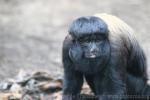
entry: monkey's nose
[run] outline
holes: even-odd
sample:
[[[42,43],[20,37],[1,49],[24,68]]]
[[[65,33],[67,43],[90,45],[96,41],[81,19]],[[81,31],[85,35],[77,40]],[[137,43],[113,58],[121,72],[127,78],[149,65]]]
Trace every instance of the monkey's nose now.
[[[94,54],[95,53],[99,50],[98,49],[95,43],[91,43],[90,48],[90,52]]]
[[[90,54],[95,55],[96,55],[99,50],[95,47],[94,47],[90,49]]]
[[[90,51],[91,54],[96,54],[97,53],[97,49],[93,49],[91,50]]]

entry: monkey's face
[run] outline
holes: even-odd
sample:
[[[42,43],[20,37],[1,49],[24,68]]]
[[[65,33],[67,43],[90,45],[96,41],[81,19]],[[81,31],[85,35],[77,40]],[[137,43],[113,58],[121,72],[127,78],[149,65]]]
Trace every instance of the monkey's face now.
[[[106,36],[98,34],[95,34],[91,35],[87,35],[78,39],[73,40],[73,44],[69,51],[69,54],[71,58],[81,61],[79,60],[83,59],[91,60],[98,59],[104,59],[104,55],[105,56],[110,54],[110,46]]]
[[[88,37],[88,35],[84,37],[78,39],[77,41],[80,45],[83,52],[83,57],[89,59],[99,58],[99,57],[103,55],[103,48],[105,41],[104,42],[105,38],[101,35],[97,34],[98,35],[95,34],[93,35],[89,35]]]
[[[105,67],[105,66],[109,60],[111,52],[110,48],[110,44],[108,40],[104,37],[100,35],[101,36],[94,36],[84,37],[75,41],[73,41],[73,43],[70,49],[69,50],[69,56],[72,61],[76,66],[76,70],[78,70],[82,72],[94,73],[95,72],[101,71],[101,69]],[[94,65],[94,69],[93,67]]]

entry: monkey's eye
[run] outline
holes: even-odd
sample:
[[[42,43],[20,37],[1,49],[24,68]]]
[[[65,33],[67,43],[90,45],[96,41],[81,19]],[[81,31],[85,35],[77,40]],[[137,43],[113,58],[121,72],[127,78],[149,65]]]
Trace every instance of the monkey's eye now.
[[[96,39],[95,42],[100,42],[101,40]]]
[[[74,43],[77,41],[74,39],[71,41]]]
[[[99,42],[105,40],[107,38],[105,36],[97,35],[95,41],[95,42]]]
[[[87,37],[82,38],[78,39],[79,43],[84,43],[89,42],[90,39]]]

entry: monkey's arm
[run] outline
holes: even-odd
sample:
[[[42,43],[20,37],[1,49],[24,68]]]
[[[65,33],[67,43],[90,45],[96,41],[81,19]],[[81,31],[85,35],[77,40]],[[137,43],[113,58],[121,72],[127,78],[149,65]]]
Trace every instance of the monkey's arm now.
[[[64,75],[63,90],[63,100],[78,100],[77,97],[78,99],[77,94],[78,96],[81,90],[81,88],[83,84],[83,75],[80,73],[74,70],[75,65],[74,67],[71,62],[66,59],[63,60],[65,60],[64,63]]]
[[[109,84],[107,88],[107,89],[111,89],[106,91],[108,92],[108,93],[112,95],[112,99],[110,100],[126,100],[125,96],[126,96],[127,93],[125,81],[125,76],[123,70],[119,70],[119,72],[117,69],[114,68],[110,69],[110,71],[108,77],[108,84]]]
[[[121,59],[119,59],[117,58],[116,53],[111,55],[111,59],[108,65],[108,67],[107,65],[104,73],[104,77],[103,75],[101,78],[97,75],[95,79],[94,80],[96,81],[94,81],[96,85],[96,94],[99,96],[100,95],[99,99],[102,100],[123,100],[121,99],[125,100],[124,96],[126,95],[126,91],[125,76],[125,69],[124,67]],[[115,57],[112,57],[113,56]]]
[[[130,52],[128,53],[130,53],[129,57],[130,57],[128,61],[127,71],[132,75],[138,77],[140,77],[146,80],[144,81],[147,81],[147,76],[146,72],[147,74],[146,69],[147,65],[146,64],[146,58],[144,53],[142,49],[137,42],[138,41],[133,41],[135,42],[131,44]]]
[[[70,37],[66,37],[66,38],[63,44],[63,56],[62,60],[63,59],[64,75],[63,91],[63,100],[77,100],[76,97],[78,93],[79,95],[83,82],[83,75],[80,73],[74,70],[75,68],[75,67],[72,62],[69,56],[69,49],[72,44],[70,43],[72,43],[70,39]]]
[[[63,93],[63,100],[77,100],[78,97],[77,96],[76,98],[77,94],[78,96],[81,90],[81,88],[83,84],[83,78],[82,74],[79,73],[72,70],[65,69],[64,75],[65,73],[64,78]]]

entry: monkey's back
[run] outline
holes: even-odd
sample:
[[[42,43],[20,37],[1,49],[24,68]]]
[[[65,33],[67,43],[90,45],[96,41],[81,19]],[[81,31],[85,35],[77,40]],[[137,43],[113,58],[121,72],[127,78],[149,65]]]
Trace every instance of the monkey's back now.
[[[100,18],[101,19],[108,25],[109,35],[108,35],[111,46],[112,46],[111,51],[117,53],[115,52],[122,53],[119,55],[123,55],[126,56],[126,59],[122,59],[127,61],[127,72],[128,70],[130,74],[131,73],[140,76],[140,75],[143,76],[144,79],[147,79],[147,75],[146,70],[147,64],[145,55],[135,36],[135,33],[133,29],[127,24],[124,21],[117,17],[112,15],[106,14],[96,14],[95,16]]]

